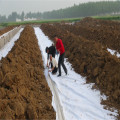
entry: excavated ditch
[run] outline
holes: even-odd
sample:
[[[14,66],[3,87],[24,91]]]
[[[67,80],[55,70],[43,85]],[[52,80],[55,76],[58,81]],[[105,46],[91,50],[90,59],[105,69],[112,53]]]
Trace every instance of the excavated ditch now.
[[[95,86],[93,86],[101,91],[101,95],[103,93],[108,96],[107,100],[103,100],[102,103],[106,105],[105,109],[109,109],[113,110],[114,108],[118,109],[118,120],[120,119],[120,58],[119,60],[116,56],[112,56],[106,49],[102,44],[96,41],[89,40],[84,37],[72,33],[67,30],[69,29],[63,29],[63,25],[57,24],[50,25],[48,24],[43,24],[41,27],[43,31],[49,38],[53,40],[53,36],[56,35],[63,40],[64,45],[66,50],[66,56],[74,69],[75,69],[76,72],[82,75],[87,77],[87,82],[90,82],[95,83]]]

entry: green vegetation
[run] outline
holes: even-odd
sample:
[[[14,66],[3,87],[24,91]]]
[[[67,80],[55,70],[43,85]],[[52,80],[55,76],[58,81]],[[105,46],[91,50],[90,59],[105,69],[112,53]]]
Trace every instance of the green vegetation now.
[[[0,26],[0,29],[4,27],[2,26]]]
[[[54,19],[46,20],[32,21],[16,22],[2,23],[1,22],[0,27],[12,26],[17,25],[21,25],[34,24],[50,23],[54,23],[65,22],[76,22],[81,20],[84,18],[80,17],[82,18],[74,18],[60,19]],[[120,20],[120,16],[93,16],[92,18],[100,19],[107,20]]]
[[[93,18],[106,20],[120,20],[120,16],[95,16],[97,17],[93,17]]]
[[[57,19],[45,20],[31,21],[17,22],[1,23],[0,26],[4,26],[4,27],[8,26],[17,25],[21,25],[32,24],[36,24],[49,23],[54,23],[63,22],[61,21],[66,22],[74,22],[79,21],[83,18],[73,18],[69,19]]]
[[[60,18],[58,19],[65,18],[74,18],[81,17],[96,16],[106,15],[109,14],[120,13],[120,1],[102,1],[100,2],[90,2],[77,5],[75,5],[72,7],[67,8],[65,9],[55,10],[50,12],[46,12],[43,14],[43,18],[48,19],[55,18],[53,19]]]

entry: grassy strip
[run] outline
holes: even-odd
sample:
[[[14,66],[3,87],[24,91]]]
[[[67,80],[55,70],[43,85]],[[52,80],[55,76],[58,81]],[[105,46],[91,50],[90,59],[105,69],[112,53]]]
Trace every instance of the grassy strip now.
[[[49,23],[58,23],[63,21],[66,22],[74,22],[82,20],[84,18],[80,17],[82,18],[72,18],[60,19],[56,19],[42,20],[26,21],[20,22],[16,22],[2,23],[0,24],[0,28],[1,26],[4,27],[8,26],[21,25],[32,24],[36,24]],[[100,19],[107,20],[120,20],[120,16],[93,16],[92,18]]]
[[[4,28],[2,27],[4,26],[0,26],[0,29]]]
[[[120,16],[94,16],[93,18],[105,20],[120,20]]]
[[[0,26],[7,26],[20,25],[32,24],[36,24],[49,23],[56,23],[64,21],[65,22],[74,22],[79,21],[83,18],[68,18],[66,19],[57,19],[43,20],[37,20],[31,21],[17,22],[13,22],[5,23],[1,23]]]

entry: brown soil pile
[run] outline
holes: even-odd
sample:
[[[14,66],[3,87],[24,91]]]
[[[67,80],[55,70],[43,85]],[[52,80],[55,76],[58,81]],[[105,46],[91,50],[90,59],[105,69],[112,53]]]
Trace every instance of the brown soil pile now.
[[[0,36],[9,31],[13,29],[15,27],[12,26],[10,26],[5,28],[1,30],[0,31]]]
[[[120,23],[116,21],[115,23],[115,21],[103,20],[96,19],[88,17],[85,18],[79,22],[78,22],[74,25],[80,25],[81,24],[93,27],[93,26],[97,28],[99,26],[104,27],[105,26],[109,28],[107,29],[120,30]]]
[[[93,19],[91,18],[86,18],[84,19],[78,23],[77,23],[74,25],[62,25],[61,28],[69,31],[75,34],[75,35],[79,35],[83,37],[84,37],[89,40],[93,40],[101,43],[103,43],[101,44],[111,49],[116,50],[119,52],[120,52],[120,23],[118,22],[109,21]]]
[[[87,82],[91,82],[95,83],[96,87],[100,89],[101,93],[103,93],[108,96],[109,96],[107,100],[105,101],[103,101],[103,103],[111,108],[114,107],[119,110],[119,118],[117,119],[120,119],[120,60],[116,57],[111,55],[100,43],[93,41],[88,40],[80,36],[78,36],[67,31],[68,30],[63,30],[61,26],[57,24],[51,25],[49,25],[45,24],[41,26],[42,29],[45,33],[47,35],[52,39],[53,39],[53,35],[57,35],[62,39],[66,50],[66,54],[68,58],[70,63],[72,63],[72,65],[76,72],[84,76],[87,76]]]
[[[34,33],[34,29],[32,27],[28,26],[27,26],[21,34],[20,38],[19,39],[15,44],[11,51],[7,56],[7,57],[2,59],[1,64],[2,62],[2,66],[0,68],[0,119],[37,119],[44,120],[42,119],[50,120],[55,119],[55,113],[51,104],[52,100],[52,96],[44,75],[44,70],[42,58],[41,54],[39,49],[38,42]]]

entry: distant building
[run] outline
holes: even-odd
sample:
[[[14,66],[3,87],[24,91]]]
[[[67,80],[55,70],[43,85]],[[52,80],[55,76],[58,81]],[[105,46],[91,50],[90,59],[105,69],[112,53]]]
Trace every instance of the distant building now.
[[[24,21],[29,21],[38,20],[36,18],[24,18]]]
[[[16,22],[21,22],[21,19],[16,18]]]

